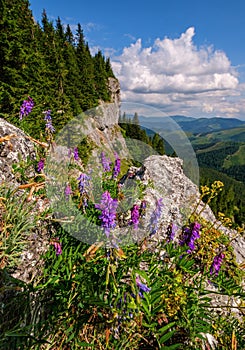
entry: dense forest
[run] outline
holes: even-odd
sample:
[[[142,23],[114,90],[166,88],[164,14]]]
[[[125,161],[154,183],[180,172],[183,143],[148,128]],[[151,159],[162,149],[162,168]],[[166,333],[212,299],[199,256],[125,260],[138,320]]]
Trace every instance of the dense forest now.
[[[206,167],[214,169],[224,173],[245,184],[245,174],[244,155],[244,144],[239,142],[221,142],[202,150],[195,148],[197,155],[198,162],[201,167]]]
[[[30,117],[26,117],[22,124],[22,128],[33,136],[39,137],[40,130],[44,129],[43,110],[51,110],[53,124],[56,130],[60,129],[71,117],[98,105],[98,100],[110,101],[110,93],[108,85],[108,77],[114,77],[109,58],[105,58],[100,50],[92,56],[81,25],[77,25],[76,33],[74,35],[69,25],[65,27],[59,17],[54,23],[47,18],[47,13],[43,11],[41,24],[35,22],[27,0],[0,0],[0,115],[19,127],[19,111],[21,103],[29,96],[33,99],[35,107]]]

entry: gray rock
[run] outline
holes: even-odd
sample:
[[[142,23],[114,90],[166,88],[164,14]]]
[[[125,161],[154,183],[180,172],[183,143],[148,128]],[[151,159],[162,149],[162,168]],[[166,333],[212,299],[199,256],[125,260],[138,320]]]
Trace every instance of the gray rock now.
[[[28,157],[32,160],[36,159],[35,158],[35,150],[33,145],[25,133],[2,118],[0,118],[0,184],[7,183],[16,183],[17,179],[13,173],[12,168],[12,164],[18,164],[22,160],[26,161]],[[31,172],[26,175],[31,176],[35,173]]]
[[[210,207],[204,204],[200,199],[200,194],[198,188],[184,173],[182,160],[178,158],[172,158],[165,155],[163,156],[158,156],[154,155],[147,158],[144,163],[145,170],[142,179],[146,184],[153,183],[153,188],[147,186],[145,199],[148,203],[150,208],[154,208],[156,204],[157,199],[162,198],[164,206],[162,210],[159,237],[163,237],[169,224],[172,222],[176,224],[180,229],[187,221],[191,213],[197,208],[196,212],[208,222],[215,223],[215,227],[217,227],[231,239],[231,243],[233,247],[237,262],[240,263],[244,262],[245,258],[245,239],[235,231],[223,226],[216,218]],[[152,210],[149,210],[147,214],[146,222],[149,222]]]

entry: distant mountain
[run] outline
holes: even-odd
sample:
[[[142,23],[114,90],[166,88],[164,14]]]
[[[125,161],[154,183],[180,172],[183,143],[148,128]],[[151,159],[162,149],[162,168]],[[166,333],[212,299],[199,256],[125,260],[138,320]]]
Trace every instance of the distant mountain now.
[[[215,144],[216,142],[225,141],[241,142],[245,142],[245,122],[243,126],[228,129],[224,129],[219,131],[214,131],[212,132],[192,135],[190,136],[190,140],[195,147],[198,148],[197,146],[200,145],[211,144]]]
[[[185,117],[173,116],[172,118],[176,121],[183,130],[189,132],[196,134],[199,133],[203,133],[201,134],[217,131],[231,129],[243,126],[245,126],[245,121],[233,118],[223,118],[219,117],[207,118],[195,118]]]
[[[191,122],[196,120],[197,119],[193,117],[189,117],[181,115],[175,115],[170,117],[178,123],[183,122]]]
[[[153,116],[149,117],[139,116],[140,125],[146,128],[156,130],[167,130],[171,131],[175,130],[178,126],[184,131],[189,134],[204,134],[217,131],[233,129],[234,128],[245,127],[245,122],[239,119],[233,118],[223,118],[219,117],[207,118],[196,118],[178,115],[166,117],[159,117]]]

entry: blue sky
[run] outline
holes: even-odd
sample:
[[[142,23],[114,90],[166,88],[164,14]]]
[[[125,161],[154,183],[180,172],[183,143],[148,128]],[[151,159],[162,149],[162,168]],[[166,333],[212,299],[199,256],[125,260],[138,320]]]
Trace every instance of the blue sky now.
[[[160,0],[143,1],[135,0],[114,1],[84,0],[73,0],[67,1],[59,0],[30,0],[33,13],[36,20],[40,21],[42,10],[46,9],[48,17],[54,21],[59,16],[64,24],[69,23],[75,31],[78,21],[82,25],[86,38],[93,54],[100,48],[106,56],[110,56],[115,74],[120,79],[122,100],[128,102],[135,102],[157,107],[168,115],[178,114],[198,117],[207,116],[237,117],[245,120],[245,0],[226,1],[214,0],[172,0],[168,1]]]

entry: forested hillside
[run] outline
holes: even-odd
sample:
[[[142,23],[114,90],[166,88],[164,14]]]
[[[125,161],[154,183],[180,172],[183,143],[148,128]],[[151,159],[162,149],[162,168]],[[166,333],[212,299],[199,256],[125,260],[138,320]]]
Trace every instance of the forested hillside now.
[[[148,156],[152,154],[158,154],[162,155],[165,154],[164,140],[162,138],[158,133],[154,132],[148,134],[146,130],[140,126],[139,118],[137,113],[134,114],[133,118],[127,116],[124,112],[123,115],[119,117],[119,125],[122,129],[122,133],[126,139],[130,139],[130,143],[126,143],[131,152],[135,155],[135,159],[140,159],[142,160]],[[142,147],[144,144],[150,147]],[[139,143],[133,140],[139,140]]]
[[[201,167],[207,167],[215,169],[228,175],[239,181],[245,183],[245,159],[244,144],[237,142],[238,143],[230,142],[219,142],[219,143],[201,150],[196,150],[198,162]]]
[[[223,173],[208,167],[200,167],[200,184],[210,186],[214,181],[218,180],[223,182],[224,186],[221,192],[210,203],[211,207],[217,218],[219,212],[224,213],[227,217],[231,218],[234,223],[240,226],[244,225],[245,219],[245,184],[230,177]]]
[[[0,0],[0,115],[19,127],[19,109],[24,99],[31,95],[35,105],[31,117],[27,116],[20,126],[34,136],[39,136],[40,130],[44,129],[43,110],[51,110],[53,124],[56,130],[60,129],[72,116],[98,105],[98,100],[110,101],[110,92],[108,86],[108,77],[114,77],[111,67],[109,58],[105,58],[100,50],[92,57],[88,44],[85,39],[82,27],[78,23],[76,33],[73,34],[69,25],[65,27],[59,17],[54,23],[50,21],[44,11],[42,15],[42,20],[40,24],[35,22],[27,0]]]

